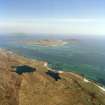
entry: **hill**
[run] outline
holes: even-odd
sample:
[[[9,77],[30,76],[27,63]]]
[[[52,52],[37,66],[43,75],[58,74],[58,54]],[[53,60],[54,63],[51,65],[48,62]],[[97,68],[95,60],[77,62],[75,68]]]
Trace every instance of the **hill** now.
[[[30,59],[25,58],[21,56],[17,55],[10,51],[8,51],[4,49],[0,49],[0,105],[105,105],[105,93],[104,88],[101,87],[94,83],[90,81],[89,81],[81,76],[80,75],[69,72],[64,72],[52,70],[52,69],[47,67],[45,64],[47,62],[42,61],[38,61]]]

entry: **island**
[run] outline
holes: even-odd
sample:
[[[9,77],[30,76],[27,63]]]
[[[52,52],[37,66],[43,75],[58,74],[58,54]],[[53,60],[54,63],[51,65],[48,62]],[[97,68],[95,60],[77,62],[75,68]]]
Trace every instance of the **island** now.
[[[72,44],[80,42],[78,40],[70,39],[66,39],[62,40],[52,39],[53,40],[49,39],[45,39],[39,40],[32,39],[30,40],[22,40],[18,41],[18,43],[26,45],[38,45],[48,47],[62,46],[68,44]]]

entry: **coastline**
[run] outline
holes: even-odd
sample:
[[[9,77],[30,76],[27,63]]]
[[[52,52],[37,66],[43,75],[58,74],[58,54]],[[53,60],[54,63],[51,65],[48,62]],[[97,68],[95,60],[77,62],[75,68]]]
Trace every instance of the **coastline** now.
[[[9,50],[4,48],[0,48],[0,53],[4,54],[5,55],[4,51],[5,52],[6,52],[7,55],[10,55],[23,58],[27,59],[34,62],[37,61],[37,62],[41,62],[42,66],[46,68],[51,71],[60,75],[67,73],[68,74],[73,75],[78,78],[79,78],[87,84],[90,83],[92,83],[96,86],[101,90],[104,92],[105,92],[105,88],[103,84],[103,86],[96,82],[96,83],[92,80],[90,80],[86,78],[79,74],[71,72],[68,72],[60,70],[55,70],[51,68],[48,66],[48,62],[44,61],[37,60],[25,57],[21,55],[19,55]]]

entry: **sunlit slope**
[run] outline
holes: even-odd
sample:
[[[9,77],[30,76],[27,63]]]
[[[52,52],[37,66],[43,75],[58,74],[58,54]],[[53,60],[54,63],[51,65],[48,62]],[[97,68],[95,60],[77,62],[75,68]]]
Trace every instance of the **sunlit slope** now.
[[[45,67],[45,62],[41,61],[37,61],[28,59],[17,55],[9,51],[8,51],[1,49],[0,50],[0,105],[105,105],[105,94],[104,90],[100,89],[95,83],[89,81],[84,80],[84,78],[76,74],[72,73],[62,72],[58,72],[54,71],[46,66]]]

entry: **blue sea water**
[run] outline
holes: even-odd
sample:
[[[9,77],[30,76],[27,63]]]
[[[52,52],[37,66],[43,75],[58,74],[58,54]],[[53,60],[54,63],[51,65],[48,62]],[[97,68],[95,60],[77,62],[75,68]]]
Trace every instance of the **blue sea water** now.
[[[33,59],[44,60],[48,62],[50,67],[51,67],[57,70],[70,71],[75,72],[81,74],[85,76],[89,79],[93,80],[104,85],[105,85],[105,38],[100,38],[98,37],[92,38],[91,37],[85,38],[80,37],[76,39],[80,40],[76,43],[70,43],[66,45],[62,46],[51,47],[47,47],[35,45],[26,45],[18,43],[20,40],[35,39],[35,40],[40,39],[44,39],[49,38],[49,36],[43,37],[45,36],[40,36],[36,35],[32,36],[31,35],[26,37],[26,36],[22,35],[24,36],[0,36],[0,47],[9,49],[19,54]],[[55,37],[58,39],[64,39],[69,37],[61,36],[63,37]],[[55,38],[54,36],[53,38]]]

